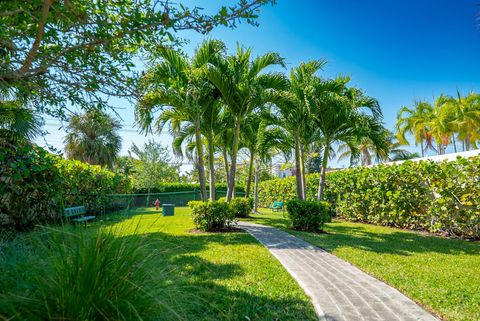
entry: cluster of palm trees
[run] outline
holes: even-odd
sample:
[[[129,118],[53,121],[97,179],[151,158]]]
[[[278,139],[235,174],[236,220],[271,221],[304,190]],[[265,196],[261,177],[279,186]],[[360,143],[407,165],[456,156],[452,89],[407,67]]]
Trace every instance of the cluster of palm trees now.
[[[458,91],[456,97],[441,94],[432,104],[426,101],[416,101],[412,107],[402,107],[398,114],[396,127],[398,140],[403,144],[408,144],[407,134],[412,135],[416,145],[420,145],[422,158],[428,151],[432,151],[440,155],[445,154],[447,146],[452,146],[454,151],[467,151],[477,147],[480,140],[480,95],[472,92],[463,97]]]
[[[334,147],[341,143],[345,144],[352,160],[360,158],[362,153],[360,145],[368,141],[369,152],[373,151],[376,156],[388,155],[390,144],[389,136],[382,124],[382,114],[378,102],[358,89],[348,85],[350,78],[324,79],[317,75],[326,63],[322,60],[310,61],[292,69],[289,76],[282,72],[271,71],[272,67],[285,68],[285,61],[276,53],[269,53],[253,58],[251,50],[238,46],[235,54],[227,54],[225,44],[217,40],[207,40],[200,45],[191,58],[170,48],[161,48],[155,53],[157,57],[142,77],[141,96],[136,111],[137,122],[143,132],[162,131],[167,123],[174,138],[173,150],[181,156],[185,153],[194,159],[198,172],[202,198],[215,200],[215,159],[219,154],[224,158],[228,185],[227,202],[235,195],[236,174],[239,151],[245,148],[249,155],[249,175],[246,186],[247,197],[250,193],[254,169],[269,161],[276,154],[294,155],[297,181],[297,195],[301,200],[306,198],[305,162],[310,153],[322,154],[322,166],[318,189],[318,199],[322,200],[328,160],[334,155]],[[208,162],[209,184],[209,194],[206,189],[206,161]]]

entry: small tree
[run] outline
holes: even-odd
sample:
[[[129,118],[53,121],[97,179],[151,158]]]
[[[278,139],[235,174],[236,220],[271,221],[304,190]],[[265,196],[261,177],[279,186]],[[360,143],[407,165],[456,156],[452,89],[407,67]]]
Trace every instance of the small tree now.
[[[167,148],[152,140],[150,140],[141,147],[139,147],[133,143],[129,152],[139,158],[133,161],[132,175],[134,187],[138,189],[146,189],[149,194],[153,188],[165,182],[178,182],[180,179],[179,171],[180,165],[173,162],[169,152]]]

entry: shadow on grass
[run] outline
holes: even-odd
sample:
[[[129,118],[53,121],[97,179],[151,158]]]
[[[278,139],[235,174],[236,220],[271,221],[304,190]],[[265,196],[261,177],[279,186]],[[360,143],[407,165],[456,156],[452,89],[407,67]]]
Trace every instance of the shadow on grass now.
[[[117,238],[141,249],[140,264],[151,276],[147,284],[140,284],[139,291],[146,291],[157,300],[153,314],[145,319],[157,320],[316,320],[313,309],[307,298],[291,279],[287,279],[287,273],[270,258],[257,259],[255,254],[261,245],[245,232],[225,233],[189,234],[184,231],[191,227],[189,221],[180,219],[170,226],[171,220],[162,220],[159,225],[156,217],[147,215],[138,218],[142,223],[140,229],[136,230],[137,218],[132,219],[132,226],[127,222],[123,222],[127,217],[105,222],[96,222],[86,227],[80,226],[53,227],[61,233],[66,233],[65,240],[77,239],[71,235],[84,232],[86,236],[94,236],[100,228],[111,229]],[[0,287],[0,295],[26,296],[25,289],[35,288],[35,276],[26,281],[19,276],[39,269],[29,270],[28,265],[37,264],[35,258],[41,257],[45,248],[34,248],[27,242],[24,255],[18,256],[18,261],[8,263],[16,266],[15,271],[11,270],[11,281],[8,287]],[[8,258],[8,251],[2,254],[0,246],[0,272],[10,266],[2,263],[2,255]],[[47,260],[41,270],[56,273]],[[76,293],[68,293],[75,290],[65,289],[66,294],[75,297]],[[84,305],[86,298],[82,298],[78,305]],[[128,280],[112,280],[112,282],[128,282]],[[0,320],[2,315],[0,308]]]
[[[381,253],[403,255],[410,255],[414,253],[426,253],[431,252],[455,255],[456,254],[480,254],[480,243],[456,239],[451,239],[424,234],[412,231],[405,231],[384,227],[373,226],[367,227],[359,224],[358,226],[344,225],[349,223],[334,222],[327,225],[325,229],[327,234],[290,231],[293,234],[301,237],[307,241],[310,241],[328,251],[333,251],[338,248],[345,247],[352,247],[372,252]],[[378,229],[378,231],[371,231],[371,229]]]
[[[455,255],[456,254],[476,254],[480,255],[480,242],[473,242],[425,234],[418,232],[358,223],[350,223],[339,221],[335,221],[326,225],[325,230],[326,233],[316,233],[302,232],[289,229],[289,221],[287,215],[264,215],[260,214],[244,220],[254,223],[266,225],[284,230],[324,249],[331,252],[338,248],[347,247],[352,247],[368,251],[380,253],[404,255],[410,255],[413,253],[425,253],[432,252]]]
[[[224,247],[239,245],[249,245],[258,244],[254,239],[245,233],[210,234],[194,235],[175,235],[166,233],[157,232],[140,235],[132,235],[122,236],[130,242],[143,242],[146,246],[146,253],[157,252],[149,268],[158,282],[153,290],[163,303],[159,308],[159,318],[163,320],[173,320],[177,319],[188,320],[315,320],[310,304],[284,292],[276,298],[275,291],[266,288],[264,292],[260,289],[262,278],[268,276],[268,271],[261,272],[258,280],[247,287],[241,284],[245,276],[249,272],[244,265],[233,263],[222,263],[221,255],[213,258],[214,262],[205,259],[202,255],[209,255],[202,252],[213,245],[220,244]],[[251,281],[249,277],[245,278]]]

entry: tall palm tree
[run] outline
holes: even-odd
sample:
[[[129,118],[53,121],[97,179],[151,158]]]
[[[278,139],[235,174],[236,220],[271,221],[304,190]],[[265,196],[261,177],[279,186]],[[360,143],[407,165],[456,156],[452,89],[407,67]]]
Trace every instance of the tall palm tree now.
[[[239,149],[241,127],[246,117],[256,108],[268,102],[266,93],[273,90],[285,89],[286,84],[285,79],[282,74],[273,72],[263,73],[267,67],[278,65],[285,67],[284,60],[277,53],[268,53],[251,60],[251,49],[245,49],[238,46],[236,54],[228,56],[211,63],[207,70],[207,75],[212,84],[218,89],[221,94],[223,102],[228,109],[233,118],[234,126],[228,189],[227,194],[227,202],[234,196],[235,182],[235,176],[237,164],[237,157]]]
[[[0,101],[0,144],[14,146],[22,143],[31,141],[40,134],[43,122],[39,116],[27,107],[22,106],[20,101],[17,100],[13,101]]]
[[[161,113],[154,125],[157,132],[161,132],[166,123],[170,121],[170,129],[174,136],[179,134],[187,123],[193,125],[197,168],[199,176],[200,189],[202,200],[207,200],[205,169],[204,164],[204,145],[202,141],[202,115],[216,103],[215,87],[210,84],[205,73],[207,64],[218,61],[226,46],[219,40],[206,40],[196,50],[194,55],[191,59],[175,50],[163,47],[159,50],[158,54],[161,58],[160,62],[154,63],[143,77],[142,81],[145,92],[138,105],[136,111],[137,122],[144,132],[150,132],[154,118],[154,113],[160,109]]]
[[[347,88],[346,85],[349,80],[348,78],[339,78],[335,81],[344,89],[340,92],[325,91],[325,86],[320,79],[313,89],[314,91],[310,104],[315,123],[322,135],[323,148],[322,165],[317,197],[319,201],[323,199],[326,169],[330,155],[333,151],[332,148],[335,143],[343,142],[348,144],[354,156],[358,153],[358,143],[365,137],[371,140],[378,150],[388,150],[388,145],[383,134],[384,128],[381,123],[382,115],[380,107],[376,100],[367,96],[361,91],[355,88]],[[368,110],[371,114],[364,113],[364,110]]]
[[[64,140],[66,156],[70,159],[75,159],[95,165],[99,165],[112,167],[121,148],[121,138],[117,131],[121,128],[120,122],[104,112],[94,110],[90,110],[82,114],[75,114],[70,117],[69,123],[66,128],[67,134]]]
[[[415,140],[415,144],[421,144],[421,154],[423,158],[428,149],[434,149],[433,144],[433,140],[429,126],[433,116],[433,106],[425,101],[415,101],[413,109],[405,106],[400,109],[397,116],[396,131],[397,129],[397,138],[401,144],[410,144],[406,138],[406,134],[409,133],[413,135]]]
[[[277,95],[274,102],[277,107],[278,124],[284,128],[286,132],[290,135],[294,152],[297,193],[297,198],[302,199],[306,199],[306,186],[304,165],[307,146],[319,138],[315,136],[316,130],[311,121],[311,117],[307,98],[311,93],[313,82],[316,73],[323,68],[326,62],[323,60],[313,60],[302,64],[297,67],[292,69],[288,81],[288,88],[281,95]]]

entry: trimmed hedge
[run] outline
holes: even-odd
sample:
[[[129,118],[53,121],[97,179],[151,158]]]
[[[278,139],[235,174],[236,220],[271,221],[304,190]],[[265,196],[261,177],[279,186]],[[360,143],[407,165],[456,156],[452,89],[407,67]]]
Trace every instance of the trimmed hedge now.
[[[157,186],[151,189],[150,188],[150,193],[176,192],[191,191],[195,189],[198,191],[200,190],[200,185],[193,183],[164,183]],[[217,191],[226,191],[228,186],[224,183],[216,183],[215,186]],[[143,194],[148,193],[148,189],[142,188],[137,188],[133,190],[133,193]],[[245,193],[244,188],[240,186],[236,186],[236,192]],[[209,188],[207,184],[207,193]]]
[[[187,204],[192,210],[193,221],[196,227],[201,230],[206,231],[216,231],[221,230],[225,228],[231,227],[235,222],[235,215],[228,203],[224,201],[209,201],[205,202],[201,201],[191,201]]]
[[[292,228],[297,230],[314,232],[321,231],[325,223],[331,221],[331,214],[328,202],[306,201],[295,199],[287,202],[286,206]]]
[[[405,228],[445,233],[449,235],[480,240],[480,159],[475,157],[468,159],[459,158],[455,161],[436,163],[431,161],[419,162],[408,161],[398,165],[380,165],[369,168],[361,167],[352,168],[327,174],[326,191],[325,198],[331,203],[336,215],[348,220]],[[262,206],[268,206],[275,201],[285,201],[296,198],[294,176],[284,179],[278,179],[260,183],[259,201]],[[307,195],[309,200],[315,199],[319,174],[307,175]]]
[[[43,224],[58,221],[63,217],[63,208],[76,205],[85,205],[88,211],[97,211],[110,206],[110,201],[106,195],[114,193],[131,193],[131,182],[129,178],[122,175],[113,173],[100,167],[87,164],[77,161],[65,160],[58,156],[53,155],[38,146],[25,145],[16,148],[0,147],[0,193],[1,197],[0,210],[0,230],[7,229],[12,229],[20,231],[31,229],[37,224]]]

